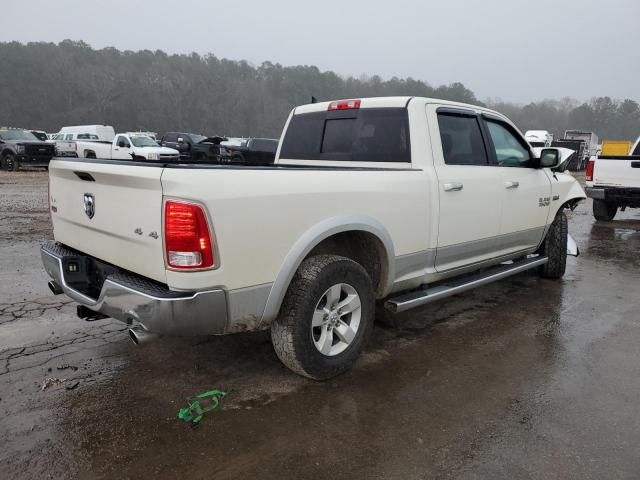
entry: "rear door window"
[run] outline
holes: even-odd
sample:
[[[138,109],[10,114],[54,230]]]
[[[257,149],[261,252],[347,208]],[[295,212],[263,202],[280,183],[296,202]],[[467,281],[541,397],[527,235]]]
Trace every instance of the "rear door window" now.
[[[356,161],[365,162],[411,162],[408,114],[406,108],[390,108],[368,109],[364,108],[355,110],[307,113],[292,116],[283,141],[280,157],[284,159]]]
[[[449,165],[482,165],[486,166],[488,163],[486,150],[477,117],[474,115],[462,115],[438,113],[438,121],[443,152],[445,163]]]

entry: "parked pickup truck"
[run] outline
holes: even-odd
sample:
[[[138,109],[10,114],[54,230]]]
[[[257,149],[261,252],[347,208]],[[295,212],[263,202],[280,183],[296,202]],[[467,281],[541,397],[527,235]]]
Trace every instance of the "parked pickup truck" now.
[[[55,159],[50,166],[50,206],[55,240],[42,246],[42,258],[54,294],[64,293],[79,303],[78,315],[89,320],[109,316],[130,324],[130,336],[137,344],[158,335],[209,335],[270,328],[273,347],[283,363],[297,373],[320,381],[341,373],[354,362],[373,327],[377,299],[394,314],[533,268],[543,277],[558,278],[564,274],[567,253],[578,254],[568,234],[565,209],[575,207],[586,195],[576,180],[561,171],[570,152],[551,148],[534,150],[506,116],[481,107],[418,97],[387,97],[316,103],[295,108],[286,122],[273,166],[254,166],[70,159]]]
[[[159,146],[157,142],[149,137],[144,135],[117,134],[112,142],[93,140],[86,141],[82,140],[76,140],[76,150],[81,157],[90,158],[129,160],[177,161],[180,157],[179,152],[174,149]]]
[[[221,142],[220,147],[220,153],[222,160],[230,163],[256,165],[268,165],[274,163],[278,143],[278,139],[260,138],[249,138],[242,141],[239,145],[235,145],[230,142]]]
[[[47,167],[55,152],[54,146],[37,138],[29,131],[18,128],[6,128],[2,127],[0,130],[0,167],[4,170],[10,170],[15,171],[19,170],[20,166]]]
[[[182,159],[186,161],[211,161],[220,162],[220,143],[226,140],[226,138],[217,136],[209,137],[192,133],[174,132],[169,132],[164,135],[159,143],[163,146],[168,147],[178,150]]]
[[[608,155],[601,155],[590,159],[585,172],[586,188],[587,195],[593,199],[593,216],[600,221],[612,221],[619,208],[623,211],[627,208],[640,208],[640,136],[631,149],[631,155],[622,155],[618,156]]]

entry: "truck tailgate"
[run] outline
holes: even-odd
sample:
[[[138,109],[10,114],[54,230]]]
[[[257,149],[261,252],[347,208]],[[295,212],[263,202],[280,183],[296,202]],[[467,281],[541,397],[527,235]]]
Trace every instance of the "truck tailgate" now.
[[[63,244],[104,261],[149,278],[166,283],[162,233],[162,195],[161,176],[164,169],[159,166],[138,166],[122,164],[57,160],[51,162],[49,172],[51,211],[55,239]]]
[[[604,186],[634,188],[640,188],[640,156],[621,156],[619,157],[599,157],[596,161],[594,169],[594,177],[593,181],[595,186]]]

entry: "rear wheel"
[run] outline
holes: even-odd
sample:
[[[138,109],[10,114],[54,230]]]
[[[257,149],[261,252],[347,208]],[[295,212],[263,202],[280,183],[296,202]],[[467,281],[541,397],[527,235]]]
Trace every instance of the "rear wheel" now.
[[[568,226],[568,221],[565,213],[561,210],[557,214],[549,229],[540,249],[540,255],[548,257],[548,262],[539,268],[539,273],[542,277],[555,279],[560,278],[564,275],[566,268],[567,248]]]
[[[358,356],[373,326],[375,303],[372,283],[367,273],[361,265],[347,258],[334,255],[318,255],[305,260],[296,273],[283,302],[279,316],[272,325],[271,334],[273,345],[278,357],[285,365],[296,373],[317,380],[324,380],[335,376],[349,369]]]
[[[618,208],[617,205],[603,200],[593,199],[593,214],[597,221],[611,221],[615,217]]]

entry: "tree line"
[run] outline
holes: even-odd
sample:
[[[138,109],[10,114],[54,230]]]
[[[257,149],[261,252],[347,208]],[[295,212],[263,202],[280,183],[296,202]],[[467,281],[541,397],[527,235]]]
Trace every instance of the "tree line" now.
[[[245,61],[222,60],[213,55],[185,54],[171,55],[159,50],[121,51],[114,48],[94,49],[84,42],[67,40],[57,44],[40,42],[24,44],[13,42],[0,42],[0,125],[18,126],[55,132],[62,126],[80,124],[111,124],[118,130],[185,131],[214,135],[278,137],[291,107],[311,101],[312,96],[320,100],[389,95],[414,95],[481,104],[472,91],[460,83],[434,87],[425,82],[409,78],[343,77],[331,71],[321,71],[315,66],[284,66],[267,62],[254,66]],[[630,139],[640,134],[640,109],[634,100],[617,101],[603,96],[582,104],[570,99],[544,101],[522,106],[490,99],[487,104],[509,116],[522,129],[546,129],[560,135],[565,129],[573,128],[597,131],[600,137]]]
[[[486,102],[490,108],[501,112],[514,121],[523,132],[532,129],[539,129],[551,131],[557,138],[561,138],[565,130],[571,129],[595,132],[601,140],[605,139],[614,140],[634,140],[640,136],[640,105],[635,101],[630,99],[618,100],[606,96],[592,98],[589,102],[579,103],[575,99],[565,98],[558,100],[544,100],[522,106],[489,98]]]

